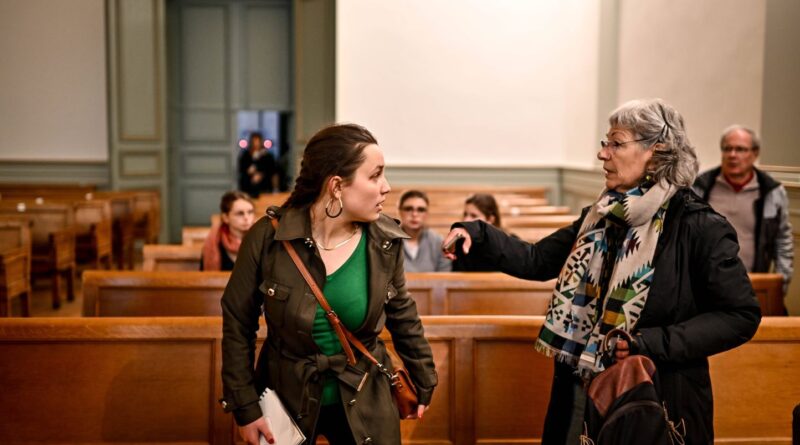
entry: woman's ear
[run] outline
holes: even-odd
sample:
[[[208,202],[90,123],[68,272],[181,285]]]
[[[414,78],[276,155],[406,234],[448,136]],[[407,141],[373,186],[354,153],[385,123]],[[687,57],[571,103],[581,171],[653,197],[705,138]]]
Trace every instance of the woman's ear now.
[[[489,215],[487,218],[487,222],[492,225],[496,225],[496,217],[493,215]]]
[[[327,192],[331,195],[338,198],[341,194],[341,191],[343,180],[342,176],[334,175],[329,178],[327,182]]]
[[[220,215],[221,222],[226,225],[229,224],[230,219],[227,213],[221,212]]]
[[[666,152],[665,147],[666,147],[664,143],[660,142],[653,145],[653,150],[654,154],[657,153],[661,154],[662,153]]]

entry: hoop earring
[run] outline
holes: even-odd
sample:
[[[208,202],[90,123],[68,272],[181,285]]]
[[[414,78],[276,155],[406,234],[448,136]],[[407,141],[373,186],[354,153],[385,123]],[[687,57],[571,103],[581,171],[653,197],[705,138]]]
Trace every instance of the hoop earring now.
[[[338,198],[339,206],[340,206],[339,210],[336,214],[332,214],[332,211],[334,202],[334,198],[332,196],[328,202],[325,207],[325,211],[326,215],[330,218],[335,218],[339,216],[340,216],[343,211],[343,203],[341,197]]]

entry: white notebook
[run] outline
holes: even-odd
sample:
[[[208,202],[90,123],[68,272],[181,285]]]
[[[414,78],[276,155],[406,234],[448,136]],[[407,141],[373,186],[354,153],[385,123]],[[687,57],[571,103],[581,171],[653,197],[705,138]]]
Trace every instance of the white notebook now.
[[[275,445],[298,445],[305,441],[305,436],[285,409],[277,394],[273,391],[267,388],[261,396],[259,402],[260,407],[265,418],[270,426],[275,437]],[[263,435],[260,438],[260,445],[269,445]]]

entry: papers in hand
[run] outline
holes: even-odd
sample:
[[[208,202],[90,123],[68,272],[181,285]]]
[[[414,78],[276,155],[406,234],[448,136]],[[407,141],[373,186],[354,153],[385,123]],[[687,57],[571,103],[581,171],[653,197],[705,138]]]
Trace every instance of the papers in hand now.
[[[259,401],[260,408],[268,425],[271,429],[274,435],[275,441],[275,445],[298,445],[305,441],[305,436],[285,409],[276,392],[268,388],[266,388]],[[260,440],[260,445],[269,445],[262,434]]]

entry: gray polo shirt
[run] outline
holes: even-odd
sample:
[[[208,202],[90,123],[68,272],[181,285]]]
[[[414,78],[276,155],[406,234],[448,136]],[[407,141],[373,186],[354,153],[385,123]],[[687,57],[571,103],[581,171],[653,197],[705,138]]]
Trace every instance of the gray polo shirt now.
[[[406,272],[448,272],[452,270],[452,263],[449,259],[445,258],[441,251],[441,247],[443,239],[440,235],[428,228],[421,232],[418,244],[418,248],[416,252],[411,252],[404,244],[404,251],[405,259],[404,268]]]
[[[739,256],[749,273],[754,265],[756,218],[753,205],[759,196],[759,186],[756,175],[737,193],[725,179],[721,173],[716,179],[716,183],[712,188],[708,200],[709,204],[719,213],[726,217],[737,233],[740,248]]]

